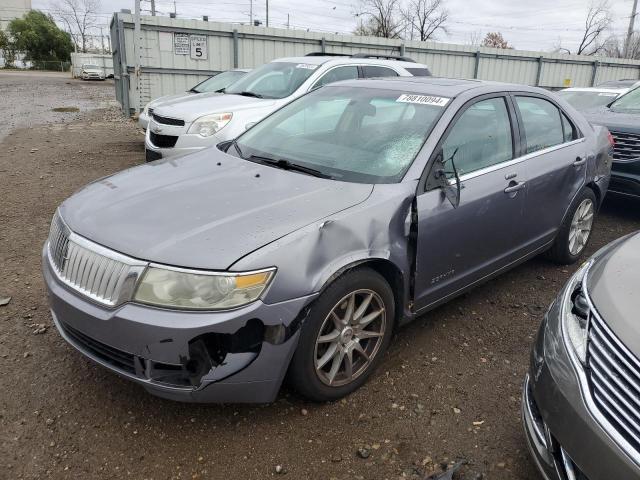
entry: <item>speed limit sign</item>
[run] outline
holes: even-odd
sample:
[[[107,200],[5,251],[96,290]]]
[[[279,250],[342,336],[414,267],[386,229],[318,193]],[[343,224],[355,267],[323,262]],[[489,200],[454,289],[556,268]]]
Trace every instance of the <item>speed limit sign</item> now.
[[[190,55],[191,59],[198,60],[207,60],[207,35],[190,35]]]

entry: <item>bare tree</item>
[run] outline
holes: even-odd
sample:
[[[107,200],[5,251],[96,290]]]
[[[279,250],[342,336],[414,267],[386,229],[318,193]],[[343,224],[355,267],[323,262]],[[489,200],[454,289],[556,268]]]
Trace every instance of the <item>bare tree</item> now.
[[[467,44],[473,46],[480,46],[482,41],[482,33],[480,30],[476,30],[469,33],[468,36]]]
[[[55,7],[55,14],[67,27],[79,50],[83,52],[87,52],[89,35],[89,31],[96,26],[100,9],[100,0],[59,0]]]
[[[365,20],[353,31],[357,35],[369,35],[387,38],[400,38],[403,30],[404,26],[400,18],[400,0],[361,0],[360,11],[355,14]]]
[[[499,48],[504,49],[512,49],[513,47],[509,45],[507,41],[505,40],[500,32],[490,32],[486,34],[486,35],[481,45],[487,47]]]
[[[625,52],[625,41],[620,39],[619,37],[611,36],[603,43],[601,51],[607,56],[617,58],[640,59],[640,33],[636,32],[630,38]]]
[[[433,37],[440,30],[447,34],[447,29],[445,25],[449,15],[449,13],[443,6],[442,0],[411,0],[405,9],[401,8],[401,13],[407,27],[411,29],[410,39],[413,39],[413,31],[415,30],[420,41],[425,41]]]
[[[603,45],[600,41],[605,32],[611,26],[612,20],[608,3],[606,0],[598,4],[592,3],[587,13],[584,26],[584,32],[576,53],[586,55],[593,55],[602,51]]]

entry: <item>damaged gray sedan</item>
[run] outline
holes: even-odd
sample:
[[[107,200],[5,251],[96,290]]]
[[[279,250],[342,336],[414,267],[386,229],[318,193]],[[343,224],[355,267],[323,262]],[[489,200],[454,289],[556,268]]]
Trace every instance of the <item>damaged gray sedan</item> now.
[[[65,201],[56,212],[44,251],[43,269],[54,320],[62,336],[89,358],[165,398],[202,402],[269,402],[274,400],[286,375],[295,389],[312,400],[323,401],[340,398],[362,385],[381,361],[395,328],[481,282],[541,252],[562,263],[575,262],[583,252],[609,180],[611,147],[605,127],[592,127],[567,104],[536,88],[471,81],[424,78],[345,81],[317,89],[280,109],[231,142],[176,160],[156,161],[94,182]]]

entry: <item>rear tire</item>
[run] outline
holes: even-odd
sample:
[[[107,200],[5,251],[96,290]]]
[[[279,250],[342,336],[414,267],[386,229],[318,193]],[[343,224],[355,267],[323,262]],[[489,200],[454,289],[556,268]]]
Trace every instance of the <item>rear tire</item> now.
[[[574,263],[580,258],[586,247],[591,236],[596,209],[596,197],[593,191],[589,188],[585,188],[574,200],[570,207],[551,248],[547,253],[547,257],[554,262],[565,265]]]
[[[363,385],[379,364],[391,340],[395,313],[394,297],[390,286],[380,274],[368,268],[360,268],[346,273],[333,282],[314,302],[301,330],[300,339],[289,368],[289,381],[299,393],[311,400],[319,402],[337,400],[351,393]]]

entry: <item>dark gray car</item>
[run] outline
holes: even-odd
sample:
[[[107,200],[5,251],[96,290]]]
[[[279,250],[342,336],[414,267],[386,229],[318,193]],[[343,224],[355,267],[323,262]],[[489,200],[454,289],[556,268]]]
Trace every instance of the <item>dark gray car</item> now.
[[[615,141],[613,158],[612,175],[609,191],[618,195],[640,197],[640,85],[617,98],[606,107],[583,112],[585,116],[592,124],[606,126],[610,131]]]
[[[589,237],[593,220],[608,185],[611,160],[606,128],[592,127],[566,103],[537,88],[475,81],[422,78],[400,78],[341,82],[315,90],[280,109],[231,142],[177,160],[153,162],[94,182],[65,201],[57,211],[44,252],[44,272],[54,320],[64,338],[88,357],[164,397],[192,401],[272,402],[287,372],[296,389],[313,400],[339,399],[362,384],[381,360],[394,328],[542,251],[563,264],[578,260]]]
[[[601,249],[573,275],[546,314],[532,352],[530,372],[525,382],[523,400],[523,417],[528,442],[536,463],[547,479],[559,480],[576,479],[640,479],[640,338],[638,285],[640,262],[640,232],[619,240]]]

